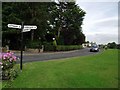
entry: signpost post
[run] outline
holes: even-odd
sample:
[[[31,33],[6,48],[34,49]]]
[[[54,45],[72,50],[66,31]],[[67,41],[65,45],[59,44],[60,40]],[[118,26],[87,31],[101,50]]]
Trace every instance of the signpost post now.
[[[23,34],[24,22],[22,22],[21,33],[21,54],[20,67],[21,72],[22,70],[22,65],[23,53]]]
[[[23,32],[27,32],[32,30],[30,29],[37,29],[37,26],[29,25],[24,25],[24,22],[22,22],[22,25],[12,24],[10,24],[6,25],[10,28],[16,28],[21,29],[21,54],[20,65],[20,69],[22,72],[22,66],[23,52]]]

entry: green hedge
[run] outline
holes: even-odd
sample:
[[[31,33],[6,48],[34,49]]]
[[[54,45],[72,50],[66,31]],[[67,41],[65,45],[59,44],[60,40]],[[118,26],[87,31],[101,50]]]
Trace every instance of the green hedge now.
[[[60,45],[56,47],[56,50],[59,51],[65,51],[74,50],[81,49],[83,47],[80,45]]]
[[[44,51],[66,51],[75,50],[82,49],[82,46],[80,45],[57,45],[57,47],[56,47],[52,45],[45,45],[44,47]]]
[[[54,46],[52,45],[44,45],[44,51],[54,51]]]
[[[41,45],[42,44],[38,41],[31,41],[26,44],[27,48],[38,49],[38,48],[42,48]]]

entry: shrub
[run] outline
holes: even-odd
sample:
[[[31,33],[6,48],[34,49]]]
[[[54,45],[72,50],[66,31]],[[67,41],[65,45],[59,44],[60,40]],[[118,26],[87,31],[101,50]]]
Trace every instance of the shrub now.
[[[54,51],[54,49],[53,42],[44,42],[44,51]]]
[[[117,47],[117,49],[120,49],[120,44],[118,44]]]
[[[3,80],[9,79],[13,78],[13,73],[16,73],[15,72],[15,70],[13,68],[15,64],[17,59],[18,59],[13,53],[9,52],[5,53],[0,53],[0,58],[2,62],[0,62],[1,69],[2,71],[2,75],[1,75]],[[15,78],[15,75],[14,76]],[[14,72],[13,72],[13,71],[14,71]]]
[[[108,48],[112,49],[116,49],[117,48],[117,44],[114,42],[110,43],[107,44]]]
[[[80,49],[83,47],[80,45],[57,45],[56,47],[56,51],[67,51]],[[44,50],[47,51],[54,51],[55,50],[55,46],[51,45],[45,45]]]
[[[35,49],[42,48],[41,43],[40,41],[31,41],[26,44],[27,48],[30,48]]]
[[[56,49],[58,51],[65,51],[74,50],[81,49],[83,47],[80,45],[58,45]]]

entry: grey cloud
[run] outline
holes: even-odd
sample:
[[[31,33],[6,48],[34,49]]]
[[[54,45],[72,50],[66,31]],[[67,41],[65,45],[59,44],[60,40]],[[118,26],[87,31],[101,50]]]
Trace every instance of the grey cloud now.
[[[96,42],[100,44],[106,44],[110,42],[114,42],[118,43],[118,35],[116,34],[117,35],[113,34],[92,34],[94,35],[90,34],[92,35],[87,35],[88,40],[91,41]],[[119,39],[120,41],[120,36]]]

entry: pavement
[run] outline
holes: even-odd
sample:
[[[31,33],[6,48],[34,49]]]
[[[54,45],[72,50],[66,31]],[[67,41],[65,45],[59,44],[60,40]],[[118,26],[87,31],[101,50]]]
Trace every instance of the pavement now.
[[[85,49],[76,50],[70,51],[66,51],[62,52],[64,51],[60,52],[50,52],[36,53],[27,52],[23,52],[23,63],[31,62],[40,61],[53,60],[53,59],[58,60],[65,58],[67,58],[79,56],[84,56],[94,54],[100,53],[98,52],[91,52],[90,53],[89,48],[85,48]],[[18,52],[16,52],[12,51],[14,52],[16,56],[20,57],[21,53],[20,55],[20,51]],[[16,62],[19,63],[20,63],[20,59],[19,61]]]

